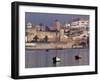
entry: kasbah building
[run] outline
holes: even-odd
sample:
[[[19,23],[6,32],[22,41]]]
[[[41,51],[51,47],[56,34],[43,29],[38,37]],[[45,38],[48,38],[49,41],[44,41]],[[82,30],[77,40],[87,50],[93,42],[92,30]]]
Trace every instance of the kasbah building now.
[[[88,37],[89,35],[89,30],[85,29],[88,27],[89,29],[89,20],[83,19],[79,19],[81,20],[73,20],[73,21],[69,23],[65,23],[64,26],[57,20],[54,21],[52,26],[54,26],[52,27],[58,31],[51,31],[53,32],[49,31],[45,31],[45,28],[44,30],[45,27],[42,27],[43,25],[42,26],[38,25],[34,25],[31,23],[27,23],[26,28],[25,34],[26,32],[25,38],[25,42],[28,43],[32,43],[32,41],[36,35],[38,38],[37,42],[38,41],[40,41],[44,39],[46,35],[48,38],[48,42],[57,42],[57,41],[65,43],[72,42],[78,39],[78,38],[82,38],[84,35]],[[76,33],[80,31],[81,33],[77,35],[73,36],[72,34],[74,31],[75,29]],[[68,30],[69,32],[70,30],[70,35],[67,34],[69,34]],[[66,34],[64,33],[67,32]]]

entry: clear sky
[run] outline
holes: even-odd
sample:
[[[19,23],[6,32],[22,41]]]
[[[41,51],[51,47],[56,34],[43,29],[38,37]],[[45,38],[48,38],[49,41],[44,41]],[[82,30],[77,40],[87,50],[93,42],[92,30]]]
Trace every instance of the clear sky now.
[[[27,25],[28,22],[32,22],[31,23],[36,25],[37,24],[43,23],[43,24],[48,26],[52,26],[52,23],[56,20],[58,20],[62,23],[60,24],[64,24],[64,22],[67,22],[72,21],[72,18],[80,18],[89,19],[89,15],[85,15],[79,14],[81,15],[67,14],[60,14],[56,13],[58,14],[48,13],[37,13],[29,12],[25,12],[25,22]]]

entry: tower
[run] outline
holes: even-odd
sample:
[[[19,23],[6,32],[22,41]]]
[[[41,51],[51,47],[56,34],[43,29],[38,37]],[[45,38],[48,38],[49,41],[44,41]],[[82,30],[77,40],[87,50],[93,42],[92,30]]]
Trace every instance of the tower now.
[[[57,20],[56,19],[53,23],[53,27],[59,31],[61,27],[61,23]]]
[[[61,29],[60,32],[60,41],[63,41],[64,37],[64,29]]]

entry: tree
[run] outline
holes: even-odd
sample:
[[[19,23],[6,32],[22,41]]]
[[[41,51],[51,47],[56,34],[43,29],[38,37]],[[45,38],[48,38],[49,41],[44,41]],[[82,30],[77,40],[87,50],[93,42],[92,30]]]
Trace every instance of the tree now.
[[[40,31],[44,30],[43,29],[44,24],[42,23],[38,24],[40,25]]]
[[[34,36],[36,37],[32,38],[36,40],[35,41],[36,43],[38,39],[39,39],[37,35]]]
[[[46,26],[45,30],[48,31],[50,30],[48,26]]]
[[[47,41],[48,43],[48,36],[46,35],[44,39],[46,43]]]

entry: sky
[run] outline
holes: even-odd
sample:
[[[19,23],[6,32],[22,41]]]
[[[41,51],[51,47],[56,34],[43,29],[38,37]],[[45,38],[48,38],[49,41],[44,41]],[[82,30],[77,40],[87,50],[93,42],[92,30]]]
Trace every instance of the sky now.
[[[67,14],[60,14],[56,13],[58,14],[48,13],[39,13],[29,12],[25,12],[25,23],[27,24],[29,22],[33,24],[37,25],[41,23],[43,23],[45,25],[50,26],[48,27],[52,26],[52,24],[55,20],[59,20],[60,21],[62,25],[66,22],[72,21],[73,18],[78,18],[89,19],[89,15],[83,15],[79,14],[81,15]]]

